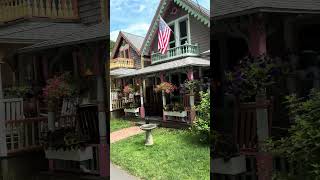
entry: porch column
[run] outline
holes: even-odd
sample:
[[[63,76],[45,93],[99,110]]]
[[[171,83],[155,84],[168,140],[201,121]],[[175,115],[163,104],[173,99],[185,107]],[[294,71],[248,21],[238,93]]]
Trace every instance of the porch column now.
[[[190,118],[189,116],[190,123],[192,123],[195,117],[194,101],[194,92],[190,92],[189,96],[190,110]],[[191,69],[188,69],[187,76],[188,76],[188,80],[194,80],[194,75],[193,68],[189,68]]]
[[[139,81],[140,87],[140,101],[141,105],[140,110],[140,116],[143,120],[145,117],[145,112],[144,103],[144,99],[143,84],[143,79],[142,77]]]
[[[165,93],[162,89],[162,95],[163,109],[166,105],[166,100]],[[164,78],[164,73],[162,72],[160,72],[160,77],[161,83],[165,81]],[[166,117],[163,113],[163,121],[166,121]]]
[[[73,69],[74,73],[73,74],[75,78],[78,78],[79,77],[78,68],[78,52],[73,51],[72,53],[73,61]]]
[[[270,180],[272,176],[272,167],[273,165],[272,156],[270,153],[264,152],[261,148],[261,147],[265,141],[269,136],[269,126],[270,126],[268,118],[268,106],[266,103],[266,97],[264,96],[259,96],[257,97],[256,98],[256,104],[257,108],[256,110],[257,128],[258,148],[258,152],[256,157],[257,165],[257,169],[258,179],[261,180]]]
[[[43,76],[45,81],[48,80],[49,76],[48,67],[48,60],[46,56],[43,56],[42,59],[42,64],[41,62],[42,66],[42,70]]]
[[[0,155],[1,167],[0,171],[3,173],[3,177],[6,178],[7,178],[9,169],[8,164],[8,160],[5,158],[2,159],[2,157],[7,157],[7,148],[6,137],[5,118],[5,109],[3,101],[2,103],[3,97],[2,83],[2,79],[1,74],[2,76],[1,70],[1,66],[3,63],[1,53],[0,55]]]
[[[105,89],[109,89],[110,88],[110,84],[105,82],[107,78],[109,80],[110,76],[109,73],[104,72],[106,71],[106,70],[104,65],[102,66],[98,66],[96,67],[97,73],[97,97],[98,107],[99,129],[100,140],[99,151],[99,162],[100,172],[99,172],[101,177],[105,177],[109,176],[109,158],[108,160],[109,149],[108,147],[109,145],[107,137],[107,122],[106,107],[105,103],[109,104],[108,99],[111,96],[105,96]],[[105,64],[105,60],[107,59],[105,56],[105,48],[104,46],[99,48],[101,48],[102,49],[97,48],[96,52],[95,59],[96,64]],[[107,97],[107,101],[106,102],[105,97]],[[107,75],[107,77],[103,76]],[[108,66],[107,69],[109,69]],[[106,88],[104,87],[107,86]]]
[[[251,55],[255,57],[257,57],[259,56],[267,53],[266,43],[266,39],[267,37],[264,19],[262,15],[261,14],[257,16],[253,16],[249,25],[249,50]]]

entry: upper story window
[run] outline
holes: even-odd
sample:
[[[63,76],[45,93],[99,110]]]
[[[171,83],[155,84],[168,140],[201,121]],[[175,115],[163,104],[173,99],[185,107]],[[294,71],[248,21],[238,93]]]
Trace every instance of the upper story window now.
[[[168,48],[172,48],[177,47],[183,45],[188,42],[189,43],[191,43],[190,32],[190,27],[189,29],[190,24],[189,21],[189,17],[190,16],[186,15],[168,23],[169,26],[173,32],[171,35]]]

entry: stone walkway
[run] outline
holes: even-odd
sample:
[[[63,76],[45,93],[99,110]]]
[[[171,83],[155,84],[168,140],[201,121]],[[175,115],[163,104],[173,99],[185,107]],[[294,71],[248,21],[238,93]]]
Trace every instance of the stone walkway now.
[[[119,130],[111,133],[110,136],[110,142],[113,143],[118,141],[129,137],[132,136],[143,133],[145,131],[142,131],[138,126],[135,126],[131,127]]]
[[[138,126],[135,126],[131,127],[119,130],[111,133],[110,136],[110,142],[113,143],[132,136],[143,133],[145,131],[142,131]],[[138,178],[131,175],[117,166],[111,163],[110,164],[110,180],[138,180]]]

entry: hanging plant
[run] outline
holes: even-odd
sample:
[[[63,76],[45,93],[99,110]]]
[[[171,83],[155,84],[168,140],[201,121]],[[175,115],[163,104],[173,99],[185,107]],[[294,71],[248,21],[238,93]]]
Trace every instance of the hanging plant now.
[[[92,46],[84,46],[86,47],[82,47],[81,50],[83,52],[84,58],[85,62],[84,60],[85,75],[88,76],[92,76],[93,74],[93,63],[92,58],[94,54],[94,48],[93,50]]]
[[[192,94],[199,89],[200,83],[200,81],[196,80],[186,80],[182,86],[184,88],[191,94]]]
[[[50,79],[47,81],[47,85],[43,89],[43,94],[48,103],[48,108],[53,111],[58,104],[61,99],[64,98],[70,97],[75,94],[76,89],[68,82],[68,79],[69,73],[65,73],[59,76],[55,76],[54,78]]]
[[[167,82],[162,82],[161,84],[157,85],[156,84],[155,92],[159,92],[163,91],[168,94],[169,94],[175,91],[176,89],[177,91],[177,87],[171,83]]]

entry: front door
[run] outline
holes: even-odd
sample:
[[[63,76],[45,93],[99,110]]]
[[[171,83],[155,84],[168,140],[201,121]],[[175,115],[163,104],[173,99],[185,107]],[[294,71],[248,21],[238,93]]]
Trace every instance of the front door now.
[[[157,116],[162,117],[163,111],[162,96],[161,92],[155,92],[154,90],[156,83],[156,82],[160,82],[160,80],[159,78],[151,77],[146,80],[146,89],[145,106],[145,112],[146,116]]]

